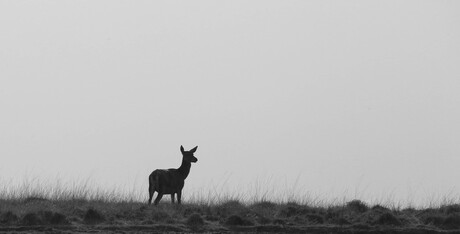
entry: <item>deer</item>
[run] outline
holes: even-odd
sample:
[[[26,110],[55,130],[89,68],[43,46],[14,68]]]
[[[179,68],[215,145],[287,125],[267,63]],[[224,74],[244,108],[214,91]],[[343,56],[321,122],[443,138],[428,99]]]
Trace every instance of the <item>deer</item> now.
[[[181,201],[182,189],[183,189],[185,180],[190,173],[191,163],[195,163],[199,160],[193,155],[196,151],[198,146],[186,152],[181,144],[180,150],[182,154],[182,163],[179,168],[163,169],[157,169],[152,172],[149,177],[149,198],[148,203],[150,206],[154,193],[155,192],[159,193],[154,201],[154,205],[158,205],[164,194],[171,194],[171,201],[174,205],[175,200],[174,195],[177,194],[177,203],[181,205]]]

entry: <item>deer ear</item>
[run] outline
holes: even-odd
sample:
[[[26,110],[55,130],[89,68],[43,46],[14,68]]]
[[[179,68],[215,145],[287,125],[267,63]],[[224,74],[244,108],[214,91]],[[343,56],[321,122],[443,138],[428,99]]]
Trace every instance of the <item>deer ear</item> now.
[[[196,146],[196,147],[190,150],[190,152],[194,153],[197,149],[198,146]]]
[[[184,153],[184,149],[182,145],[181,145],[180,149],[182,153]]]

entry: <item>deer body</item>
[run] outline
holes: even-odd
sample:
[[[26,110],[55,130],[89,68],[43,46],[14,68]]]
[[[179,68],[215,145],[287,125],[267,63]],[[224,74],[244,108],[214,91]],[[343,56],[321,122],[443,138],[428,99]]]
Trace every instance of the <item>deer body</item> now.
[[[189,151],[185,151],[181,145],[181,151],[183,156],[182,163],[180,167],[176,169],[173,168],[169,169],[159,169],[155,170],[150,174],[149,179],[149,199],[148,203],[150,204],[153,197],[154,192],[157,192],[158,194],[154,202],[155,205],[157,205],[161,199],[164,194],[170,194],[172,203],[174,203],[174,195],[177,194],[177,200],[180,205],[181,201],[181,193],[184,186],[185,180],[190,172],[191,164],[197,161],[197,158],[192,154],[196,151],[197,147],[196,147]]]

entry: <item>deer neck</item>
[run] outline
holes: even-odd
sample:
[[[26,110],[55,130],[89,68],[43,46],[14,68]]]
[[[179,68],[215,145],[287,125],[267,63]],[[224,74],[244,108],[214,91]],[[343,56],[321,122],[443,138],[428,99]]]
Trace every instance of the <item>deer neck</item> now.
[[[191,163],[189,162],[184,161],[186,160],[182,160],[182,164],[181,165],[178,169],[178,170],[182,176],[184,180],[186,178],[187,178],[188,175],[190,171],[191,165]]]

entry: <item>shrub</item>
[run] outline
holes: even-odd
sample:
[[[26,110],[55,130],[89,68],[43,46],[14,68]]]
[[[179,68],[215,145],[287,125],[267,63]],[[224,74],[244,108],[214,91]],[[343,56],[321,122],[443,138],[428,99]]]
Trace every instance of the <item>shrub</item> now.
[[[248,210],[245,206],[238,201],[236,200],[231,200],[216,206],[215,209],[217,215],[220,216],[226,217],[233,214],[242,213],[247,212]]]
[[[402,223],[396,216],[389,212],[385,212],[377,218],[377,219],[374,223],[374,224],[383,225],[389,225],[400,226]]]
[[[279,209],[278,216],[284,217],[288,217],[287,218],[295,216],[299,214],[300,212],[300,211],[299,207],[295,206],[289,206],[285,207],[280,210]]]
[[[346,207],[352,211],[360,213],[366,212],[369,208],[365,203],[359,200],[353,200],[349,202],[347,202]]]
[[[250,226],[254,224],[249,220],[243,218],[237,215],[233,215],[229,217],[228,217],[226,221],[225,222],[226,225],[239,226]]]
[[[100,223],[104,221],[105,221],[105,217],[100,213],[96,210],[91,208],[89,209],[88,209],[84,217],[84,221],[88,224],[95,224]]]
[[[45,211],[43,212],[39,212],[39,214],[43,222],[43,223],[47,224],[56,225],[64,225],[69,224],[69,223],[65,215],[58,213],[49,211]]]
[[[370,209],[373,211],[388,212],[390,212],[390,209],[386,207],[379,205],[375,205]]]
[[[49,211],[41,211],[38,213],[41,218],[44,222],[49,223],[46,221],[48,221],[52,218],[53,214],[53,212]]]
[[[42,221],[36,213],[27,213],[22,219],[22,224],[26,226],[32,226],[42,224]]]
[[[51,217],[49,220],[49,223],[55,225],[65,225],[71,223],[67,220],[66,216],[60,213],[55,212]]]

